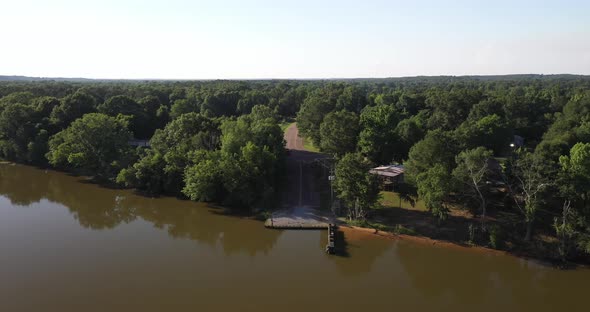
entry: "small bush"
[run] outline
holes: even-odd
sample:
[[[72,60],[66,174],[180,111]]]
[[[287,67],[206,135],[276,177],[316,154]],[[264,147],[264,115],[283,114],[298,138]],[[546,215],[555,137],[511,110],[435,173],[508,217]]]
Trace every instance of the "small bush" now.
[[[259,212],[258,212],[255,217],[257,220],[261,220],[263,221],[268,219],[272,216],[272,212],[271,212],[267,210],[263,210]]]
[[[476,237],[477,228],[472,222],[470,225],[469,223],[468,232],[469,239],[468,243],[472,245],[476,244],[475,243],[475,239]]]
[[[363,227],[368,227],[369,225],[367,221],[363,219],[361,220],[356,220],[352,219],[354,220],[346,220],[346,223],[352,226]]]
[[[501,229],[500,227],[496,225],[492,225],[489,229],[489,244],[491,248],[496,249],[497,249],[501,248],[502,242],[502,236]]]
[[[400,224],[397,224],[394,228],[393,232],[396,234],[415,235],[416,235],[416,233],[414,229],[406,227]]]
[[[370,227],[376,230],[383,231],[388,231],[391,229],[387,226],[379,223],[373,223],[369,225],[371,226]]]

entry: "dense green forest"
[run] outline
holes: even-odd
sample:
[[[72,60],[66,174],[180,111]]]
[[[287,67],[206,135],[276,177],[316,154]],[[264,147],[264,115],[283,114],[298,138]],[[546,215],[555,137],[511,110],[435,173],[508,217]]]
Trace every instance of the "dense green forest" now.
[[[295,119],[301,133],[324,152],[332,155],[336,163],[335,189],[352,219],[364,219],[378,201],[378,183],[367,171],[371,166],[394,163],[405,164],[407,186],[400,190],[406,198],[423,201],[437,223],[443,226],[451,209],[466,209],[479,218],[476,232],[493,246],[497,245],[497,224],[504,211],[518,217],[506,231],[520,237],[523,244],[533,241],[536,233],[552,233],[562,259],[582,257],[590,252],[590,76],[520,76],[426,77],[379,79],[296,81],[8,81],[0,82],[0,157],[8,160],[61,169],[94,176],[99,180],[134,188],[151,195],[165,194],[218,203],[231,207],[269,207],[284,176],[286,153],[279,121]],[[132,139],[149,140],[150,147],[135,147],[128,144]]]

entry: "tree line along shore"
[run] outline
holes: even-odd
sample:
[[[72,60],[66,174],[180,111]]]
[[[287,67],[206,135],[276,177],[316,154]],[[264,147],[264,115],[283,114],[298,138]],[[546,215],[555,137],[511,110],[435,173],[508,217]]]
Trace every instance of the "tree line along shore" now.
[[[542,255],[566,262],[588,262],[590,251],[590,211],[588,200],[590,193],[590,77],[521,75],[493,77],[422,77],[390,79],[223,81],[0,81],[0,155],[3,159],[92,176],[99,182],[129,187],[152,196],[163,194],[183,197],[191,200],[217,203],[238,211],[266,210],[276,206],[286,170],[286,153],[281,125],[287,120],[296,121],[301,134],[323,153],[330,154],[334,162],[334,189],[344,217],[354,224],[511,251]],[[384,201],[377,176],[369,173],[371,167],[391,164],[404,165],[405,183],[396,186],[396,196],[412,207],[406,208]],[[418,202],[425,209],[414,209]]]

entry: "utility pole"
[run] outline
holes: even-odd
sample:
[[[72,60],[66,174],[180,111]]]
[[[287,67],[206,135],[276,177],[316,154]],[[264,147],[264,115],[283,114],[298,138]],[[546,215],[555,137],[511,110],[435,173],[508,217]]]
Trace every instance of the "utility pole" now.
[[[330,184],[331,196],[330,207],[333,213],[337,213],[334,210],[334,197],[333,186],[333,182],[335,178],[334,171],[334,166],[332,162],[330,169],[330,174],[328,178],[329,178]]]
[[[313,161],[316,162],[320,164],[323,168],[328,169],[329,169],[329,172],[328,179],[330,183],[330,208],[332,212],[336,213],[334,210],[334,198],[333,181],[336,179],[334,165],[334,158],[328,158],[324,159],[317,159]]]

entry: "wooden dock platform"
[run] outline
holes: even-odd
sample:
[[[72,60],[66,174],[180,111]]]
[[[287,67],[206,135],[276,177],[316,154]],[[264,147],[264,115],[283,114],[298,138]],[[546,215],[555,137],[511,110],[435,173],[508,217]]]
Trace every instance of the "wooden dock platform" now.
[[[309,207],[294,207],[296,208],[287,209],[275,212],[265,222],[265,227],[276,229],[289,229],[328,230],[328,238],[325,250],[328,254],[336,254],[335,234],[337,225],[336,224],[337,220],[331,212],[320,211]]]

